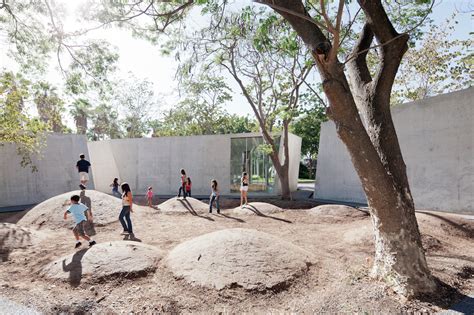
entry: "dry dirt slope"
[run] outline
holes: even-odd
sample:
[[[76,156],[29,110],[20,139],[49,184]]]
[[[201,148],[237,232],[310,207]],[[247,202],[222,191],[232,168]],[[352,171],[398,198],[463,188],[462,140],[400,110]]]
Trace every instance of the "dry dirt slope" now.
[[[107,222],[95,227],[98,248],[74,250],[72,234],[67,228],[54,226],[58,209],[44,216],[47,222],[39,225],[34,221],[23,221],[21,229],[39,230],[46,238],[13,248],[9,247],[6,261],[2,262],[0,270],[0,287],[3,295],[17,302],[33,306],[44,313],[71,312],[119,313],[124,312],[248,312],[257,313],[280,312],[357,312],[396,313],[402,310],[423,310],[434,312],[445,307],[473,289],[474,256],[472,252],[473,222],[452,215],[430,212],[417,214],[429,265],[434,275],[451,288],[449,294],[409,303],[403,303],[380,283],[373,281],[367,276],[373,251],[370,219],[352,208],[337,212],[338,207],[308,210],[287,210],[257,213],[236,209],[223,210],[221,215],[205,213],[206,205],[193,200],[183,209],[178,206],[182,201],[172,200],[170,209],[159,210],[136,206],[132,216],[136,236],[120,236],[121,228],[116,218],[121,208],[113,205],[106,209]],[[142,243],[149,258],[141,260],[141,246],[126,246]],[[284,257],[289,249],[298,253],[293,261]],[[147,271],[118,270],[113,264]],[[12,231],[13,225],[0,231],[0,239],[6,239],[4,230]],[[284,285],[272,285],[278,276],[282,276]],[[114,244],[116,251],[107,251],[108,244]],[[276,207],[259,204],[260,209]],[[174,268],[173,260],[183,269]],[[74,268],[61,267],[70,265],[73,260]]]

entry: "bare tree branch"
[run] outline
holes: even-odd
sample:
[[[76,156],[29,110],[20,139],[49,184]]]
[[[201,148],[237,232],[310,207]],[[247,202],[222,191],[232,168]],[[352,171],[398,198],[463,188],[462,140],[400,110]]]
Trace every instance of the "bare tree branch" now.
[[[298,17],[312,23],[325,30],[329,32],[330,32],[329,28],[323,24],[315,20],[308,15],[302,14],[301,13],[286,9],[285,7],[263,0],[252,0],[255,2],[266,5],[278,11],[290,14],[296,17]]]

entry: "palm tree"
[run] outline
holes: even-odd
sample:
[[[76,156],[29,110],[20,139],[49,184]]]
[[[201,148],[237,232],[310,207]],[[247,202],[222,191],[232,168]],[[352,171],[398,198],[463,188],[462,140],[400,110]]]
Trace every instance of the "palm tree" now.
[[[91,115],[91,104],[86,99],[80,98],[75,100],[71,106],[70,113],[72,115],[76,125],[76,130],[77,134],[86,134],[88,127],[88,120]]]
[[[108,138],[112,139],[121,138],[122,134],[120,128],[118,120],[118,113],[109,105],[103,103],[98,106],[93,112],[92,122],[94,126],[91,128],[92,140],[102,140]]]
[[[40,82],[35,85],[34,103],[35,102],[41,121],[49,125],[54,132],[63,132],[65,128],[62,122],[61,112],[63,111],[63,100],[58,96],[56,87],[52,86],[47,82]]]

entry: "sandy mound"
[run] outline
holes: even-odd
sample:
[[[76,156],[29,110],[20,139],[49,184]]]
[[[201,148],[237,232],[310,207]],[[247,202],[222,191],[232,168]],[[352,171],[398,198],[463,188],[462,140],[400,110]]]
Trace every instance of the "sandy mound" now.
[[[360,226],[350,229],[343,233],[343,242],[353,245],[358,245],[363,244],[361,245],[373,244],[374,240],[374,234],[372,225],[369,221],[365,224],[361,224]]]
[[[25,226],[47,227],[51,229],[57,229],[63,227],[70,227],[74,225],[73,219],[70,215],[67,221],[63,219],[63,214],[70,204],[70,197],[75,194],[82,196],[80,201],[92,210],[95,225],[100,226],[118,221],[118,216],[122,207],[120,199],[94,190],[86,190],[82,195],[80,191],[73,191],[53,197],[39,204],[30,210],[17,224]]]
[[[328,219],[329,218],[339,219],[356,218],[361,218],[368,217],[368,213],[349,206],[341,205],[327,204],[329,205],[324,205],[318,206],[308,210],[308,213],[315,216]]]
[[[196,199],[188,196],[185,200],[181,198],[174,197],[164,202],[159,205],[159,209],[164,213],[188,214],[204,213],[209,211],[209,206],[206,204]]]
[[[417,220],[420,225],[420,230],[422,234],[432,234],[433,231],[438,230],[444,231],[446,235],[465,238],[474,238],[474,220],[460,217],[456,215],[431,211],[425,211],[421,212],[416,213]]]
[[[23,227],[17,226],[16,224],[4,223],[0,223],[0,261],[4,261],[8,260],[9,253],[16,249],[25,248],[29,246],[34,245],[46,237],[42,233]]]
[[[41,273],[44,277],[55,279],[68,280],[72,286],[80,285],[81,279],[86,278],[92,282],[106,278],[116,276],[121,276],[129,278],[134,277],[144,276],[156,269],[157,262],[162,258],[162,253],[155,247],[137,242],[121,241],[112,241],[98,244],[90,248],[83,244],[84,248],[77,251],[73,254],[63,257],[51,263],[44,267]]]
[[[242,208],[240,206],[233,209],[230,212],[234,214],[255,215],[265,216],[266,215],[278,213],[285,211],[283,209],[277,206],[268,203],[260,202],[253,202],[246,205]]]
[[[277,237],[256,230],[236,228],[221,230],[203,235],[180,244],[171,251],[166,259],[166,264],[178,278],[183,278],[188,282],[206,287],[220,289],[237,286],[250,290],[263,290],[267,289],[280,290],[286,288],[294,279],[307,271],[311,263],[310,254],[306,251]]]

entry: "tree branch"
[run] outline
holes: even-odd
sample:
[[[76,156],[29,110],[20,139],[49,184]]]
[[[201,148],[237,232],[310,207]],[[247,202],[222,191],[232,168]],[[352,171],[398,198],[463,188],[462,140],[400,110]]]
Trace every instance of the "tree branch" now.
[[[272,8],[287,20],[303,41],[309,48],[313,52],[323,53],[326,56],[329,52],[331,44],[321,30],[321,29],[328,30],[328,28],[320,23],[311,18],[306,9],[301,1],[287,0],[253,0],[256,2],[267,5]]]
[[[364,85],[372,81],[372,77],[368,68],[366,59],[368,52],[367,48],[369,48],[373,40],[374,35],[369,25],[365,24],[362,30],[358,40],[352,51],[349,66],[350,71],[351,69],[351,75],[357,77],[361,80],[354,80],[351,82],[356,82],[361,81]],[[352,56],[356,56],[353,59]]]
[[[401,37],[403,37],[414,31],[416,29],[423,24],[426,19],[434,6],[435,0],[432,0],[431,6],[428,10],[427,14],[424,16],[422,20],[413,27],[406,31],[400,34],[396,33],[397,35],[390,39],[385,42],[369,47],[366,49],[359,52],[359,53],[363,53],[372,49],[373,49],[386,46],[386,45],[390,44]],[[356,57],[356,55],[352,55],[351,57],[345,60],[344,64],[348,63],[351,59]],[[383,11],[383,6],[382,9]]]

